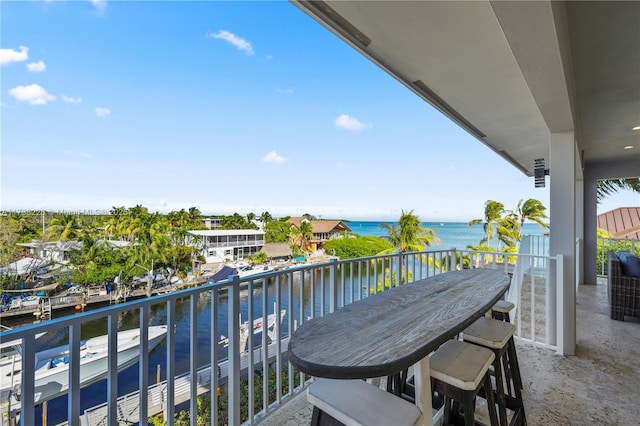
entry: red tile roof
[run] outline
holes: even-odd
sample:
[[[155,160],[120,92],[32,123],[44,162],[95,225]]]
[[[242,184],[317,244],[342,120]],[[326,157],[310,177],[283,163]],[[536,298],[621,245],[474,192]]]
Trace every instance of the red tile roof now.
[[[640,207],[623,207],[598,215],[598,227],[607,231],[615,238],[640,239]]]

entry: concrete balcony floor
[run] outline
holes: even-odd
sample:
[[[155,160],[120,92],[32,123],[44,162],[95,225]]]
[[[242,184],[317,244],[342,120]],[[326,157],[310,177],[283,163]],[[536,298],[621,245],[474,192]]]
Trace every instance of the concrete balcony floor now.
[[[560,356],[551,351],[522,342],[517,342],[517,348],[524,385],[524,398],[528,425],[639,425],[640,414],[640,320],[627,317],[625,322],[611,320],[608,315],[607,282],[600,279],[598,285],[580,286],[577,295],[577,342],[576,355],[568,357]],[[303,393],[294,398],[261,423],[271,426],[296,426],[310,423],[312,409]]]

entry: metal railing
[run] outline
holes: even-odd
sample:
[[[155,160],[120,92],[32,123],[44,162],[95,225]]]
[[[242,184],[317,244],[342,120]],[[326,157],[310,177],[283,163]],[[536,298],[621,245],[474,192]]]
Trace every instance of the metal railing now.
[[[22,358],[24,367],[21,373],[20,423],[24,425],[36,424],[33,408],[37,381],[35,366],[36,337],[39,333],[63,330],[67,334],[70,360],[67,413],[68,424],[115,424],[141,420],[143,425],[151,415],[160,415],[172,426],[179,404],[189,404],[185,410],[191,416],[191,424],[195,424],[195,416],[210,416],[211,424],[227,424],[254,423],[267,416],[277,407],[305,388],[311,378],[297,371],[287,361],[286,347],[289,335],[302,323],[379,292],[420,279],[458,269],[479,267],[503,269],[514,277],[508,297],[517,305],[515,319],[519,337],[550,348],[555,348],[550,328],[555,328],[555,314],[549,320],[554,301],[549,299],[556,284],[549,267],[556,258],[542,255],[523,255],[447,249],[339,260],[270,272],[242,279],[233,275],[229,280],[142,299],[15,329],[3,334],[3,340],[22,339]],[[108,335],[107,395],[105,403],[93,408],[81,406],[81,336],[84,324],[101,320]],[[118,397],[117,326],[125,316],[141,329],[139,358],[136,391]],[[163,344],[148,352],[148,325],[166,324],[169,330]],[[162,356],[166,380],[157,384],[161,397],[153,392],[151,356]],[[284,311],[284,318],[267,331],[271,310],[274,314]],[[139,402],[133,413],[130,408],[132,399]],[[256,323],[264,325],[261,333],[255,332]],[[241,336],[241,329],[249,329],[248,336]],[[205,400],[209,404],[198,404],[198,396]],[[186,385],[177,379],[186,375]],[[226,338],[227,348],[220,342]]]

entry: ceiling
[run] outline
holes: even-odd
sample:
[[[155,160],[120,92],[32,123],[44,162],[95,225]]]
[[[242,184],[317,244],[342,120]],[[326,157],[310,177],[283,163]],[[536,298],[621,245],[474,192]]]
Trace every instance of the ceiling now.
[[[573,131],[583,164],[637,160],[640,168],[640,130],[631,130],[640,124],[640,2],[596,1],[343,1],[319,1],[291,0],[294,4],[370,59],[527,175],[534,175],[534,159],[544,158],[548,164],[551,134]]]

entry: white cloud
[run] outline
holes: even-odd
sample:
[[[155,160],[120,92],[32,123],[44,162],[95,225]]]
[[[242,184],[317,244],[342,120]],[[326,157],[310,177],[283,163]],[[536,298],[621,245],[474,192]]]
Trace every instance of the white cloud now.
[[[356,131],[360,131],[370,126],[363,124],[359,119],[350,116],[346,114],[342,114],[336,118],[334,122],[337,127],[342,128],[346,130]]]
[[[44,62],[43,61],[40,61],[36,62],[30,63],[26,65],[28,71],[36,73],[42,72],[46,70],[46,66]]]
[[[279,165],[284,163],[289,160],[279,155],[278,155],[276,151],[272,151],[265,155],[262,159],[262,161]]]
[[[28,48],[24,46],[20,46],[19,51],[12,49],[0,49],[0,65],[4,65],[8,64],[12,62],[22,62],[28,60]]]
[[[295,93],[294,90],[290,89],[276,89],[277,94],[278,93],[285,94],[293,94]]]
[[[44,105],[55,100],[55,96],[50,94],[42,87],[36,84],[33,84],[28,86],[18,86],[14,88],[9,90],[10,95],[17,99],[17,100],[30,103],[32,105]]]
[[[250,43],[244,39],[228,31],[224,30],[220,30],[215,34],[210,34],[210,37],[224,40],[230,43],[250,56],[254,55],[253,49]]]
[[[111,115],[111,110],[107,108],[99,107],[98,106],[95,110],[97,116],[103,118],[105,118]]]
[[[107,6],[107,1],[105,0],[90,0],[93,6],[97,9],[101,11],[103,11]]]
[[[78,97],[79,98],[69,97],[71,96],[62,95],[62,100],[66,103],[78,104],[82,102],[82,99]]]

